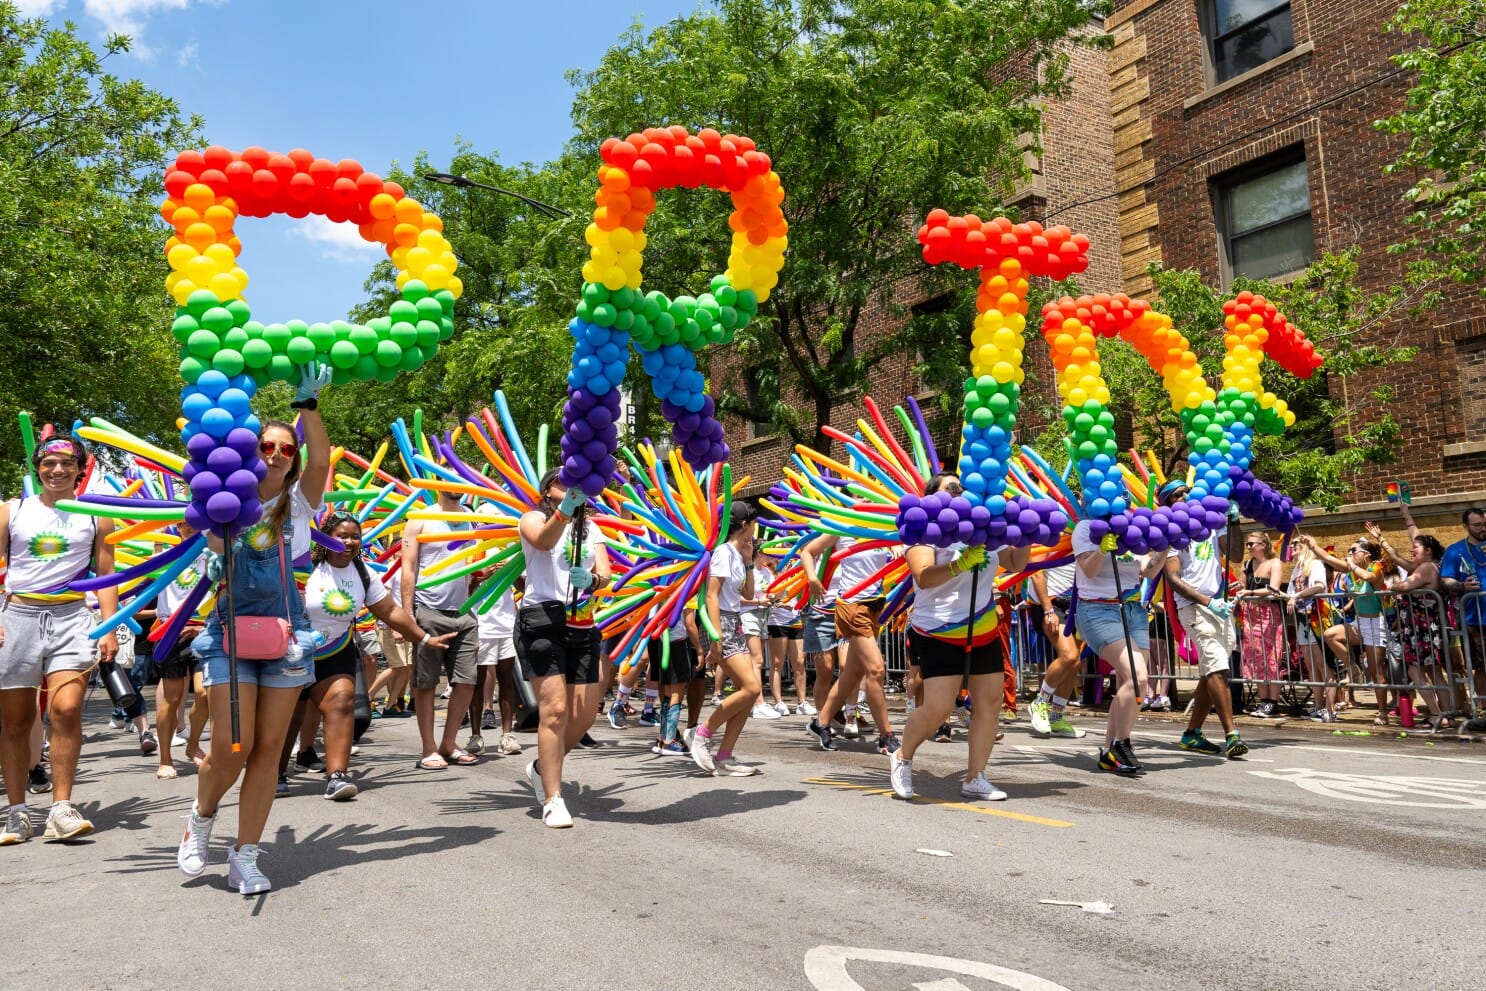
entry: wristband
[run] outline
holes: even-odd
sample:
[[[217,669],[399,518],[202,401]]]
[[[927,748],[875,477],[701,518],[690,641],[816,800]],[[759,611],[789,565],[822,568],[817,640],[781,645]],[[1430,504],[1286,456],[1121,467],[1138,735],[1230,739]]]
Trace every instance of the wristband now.
[[[315,396],[304,400],[297,400],[290,403],[290,407],[294,409],[309,410],[317,410],[318,406],[318,400]]]
[[[419,642],[418,646],[425,646],[432,639],[432,635],[425,631],[425,632],[422,638]]]

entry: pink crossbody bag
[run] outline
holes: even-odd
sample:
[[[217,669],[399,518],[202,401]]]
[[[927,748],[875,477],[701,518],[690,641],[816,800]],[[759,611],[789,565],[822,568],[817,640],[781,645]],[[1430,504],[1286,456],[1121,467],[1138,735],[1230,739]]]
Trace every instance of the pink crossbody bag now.
[[[276,660],[284,657],[294,639],[292,626],[287,619],[271,616],[236,616],[234,624],[228,634],[228,650],[234,649],[238,658],[249,660]],[[290,615],[288,584],[290,580],[284,556],[284,543],[281,537],[278,543],[278,553],[284,592],[286,615]]]

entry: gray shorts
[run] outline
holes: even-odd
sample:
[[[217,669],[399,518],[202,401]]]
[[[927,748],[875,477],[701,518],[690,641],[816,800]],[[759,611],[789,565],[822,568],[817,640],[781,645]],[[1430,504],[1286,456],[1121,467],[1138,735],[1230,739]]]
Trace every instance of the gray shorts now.
[[[412,686],[415,690],[437,688],[441,674],[447,677],[452,684],[472,685],[476,683],[479,640],[477,617],[415,605],[415,617],[419,626],[427,633],[437,637],[453,631],[458,634],[441,649],[419,646],[415,648],[414,672]]]
[[[33,605],[11,600],[0,606],[0,626],[4,631],[4,643],[0,647],[0,690],[40,688],[47,677],[56,672],[83,671],[92,668],[95,646],[86,636],[93,625],[93,616],[82,601],[48,605]]]

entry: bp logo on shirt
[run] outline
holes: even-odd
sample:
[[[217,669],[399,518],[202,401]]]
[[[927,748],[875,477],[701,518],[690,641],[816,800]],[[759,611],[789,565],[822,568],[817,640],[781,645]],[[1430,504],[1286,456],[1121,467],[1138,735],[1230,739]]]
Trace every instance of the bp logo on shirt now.
[[[1207,561],[1213,559],[1213,546],[1211,540],[1204,540],[1199,542],[1194,542],[1190,545],[1192,550],[1193,557],[1198,560],[1203,561]]]
[[[70,542],[66,534],[55,531],[44,531],[33,536],[29,542],[28,549],[33,559],[44,562],[54,560],[66,554],[70,548]]]
[[[354,611],[355,603],[351,596],[339,588],[331,588],[326,591],[322,599],[322,609],[326,614],[334,616],[348,616]]]

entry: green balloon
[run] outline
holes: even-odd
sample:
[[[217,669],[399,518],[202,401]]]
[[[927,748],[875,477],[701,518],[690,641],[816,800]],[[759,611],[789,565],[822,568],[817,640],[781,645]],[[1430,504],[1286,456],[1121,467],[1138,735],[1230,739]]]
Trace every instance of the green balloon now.
[[[1009,411],[1011,407],[1011,399],[1003,393],[996,393],[991,395],[987,404],[990,410],[999,416]]]
[[[290,340],[293,335],[289,328],[282,324],[275,323],[264,327],[263,338],[271,347],[275,353],[284,353]]]
[[[376,379],[380,367],[374,357],[370,355],[362,355],[357,360],[352,370],[352,377],[358,381],[371,381]]]
[[[391,382],[398,376],[401,370],[398,363],[390,366],[382,365],[379,366],[376,373],[376,380],[380,382]]]
[[[440,319],[440,340],[447,340],[453,336],[454,332],[454,325],[452,317],[446,316]]]
[[[1077,454],[1080,459],[1093,459],[1099,452],[1099,447],[1095,443],[1086,440],[1077,445]]]
[[[203,372],[210,367],[208,363],[196,357],[188,357],[181,360],[179,368],[181,376],[185,382],[194,384]]]
[[[423,320],[417,322],[415,329],[417,340],[417,344],[421,347],[427,347],[431,348],[436,346],[441,336],[441,328],[432,321]]]
[[[248,368],[257,371],[268,367],[274,356],[272,347],[265,341],[261,339],[251,339],[243,345],[241,351],[245,363]]]
[[[987,408],[981,407],[972,411],[970,419],[972,424],[976,427],[982,429],[986,429],[994,425],[995,419],[994,414]]]
[[[385,368],[393,368],[401,364],[403,347],[392,340],[382,340],[376,344],[374,355],[376,362]]]
[[[250,339],[247,333],[244,329],[233,326],[223,336],[223,344],[237,350],[241,350],[242,346],[247,343]]]
[[[426,284],[422,280],[414,279],[410,279],[404,286],[401,292],[403,299],[408,301],[415,302],[429,295],[429,290]]]
[[[244,327],[251,317],[251,312],[246,302],[240,298],[228,301],[224,306],[232,315],[236,326]]]
[[[418,305],[403,299],[394,302],[389,309],[388,316],[395,322],[402,320],[409,321],[416,321],[420,315]]]
[[[425,297],[415,304],[417,318],[424,319],[437,320],[443,316],[442,308],[436,299]]]
[[[714,317],[712,313],[704,307],[699,306],[693,311],[692,319],[697,325],[701,333],[705,335],[709,333],[714,323]]]
[[[289,340],[285,352],[290,362],[297,365],[302,365],[314,360],[316,352],[315,344],[307,337],[297,336]]]
[[[357,363],[360,354],[355,344],[348,341],[335,341],[328,352],[333,368],[349,370]]]
[[[718,304],[724,307],[735,307],[738,299],[738,292],[723,278],[719,286],[717,278],[713,283],[713,294]]]
[[[636,345],[644,349],[653,349],[656,343],[654,329],[649,321],[641,311],[632,311],[632,320],[630,332]]]
[[[662,343],[671,344],[676,343],[679,339],[676,322],[674,318],[669,311],[660,311],[651,321]]]
[[[592,307],[593,323],[602,327],[613,327],[617,318],[618,312],[612,302],[606,302]]]
[[[349,330],[349,341],[356,346],[359,353],[364,356],[372,355],[377,345],[378,339],[376,332],[369,327],[361,326],[355,326]]]
[[[259,322],[251,320],[242,325],[242,328],[249,338],[255,340],[263,339],[265,329],[264,325]]]
[[[455,298],[450,290],[444,289],[433,293],[433,298],[438,300],[446,316],[452,316],[455,304]]]
[[[578,318],[587,323],[592,323],[592,307],[587,300],[580,300],[576,307],[575,311]]]
[[[200,322],[203,327],[220,335],[231,329],[235,326],[231,312],[223,307],[217,306],[209,309],[202,315]]]
[[[289,382],[297,377],[297,371],[294,364],[285,354],[273,354],[268,367],[270,377],[276,381]]]
[[[664,294],[656,290],[647,294],[642,305],[642,309],[646,319],[653,323],[666,307],[666,303]]]
[[[416,345],[418,335],[416,326],[404,322],[400,322],[392,325],[389,331],[389,339],[404,348],[410,346]]]
[[[188,314],[182,314],[174,319],[172,326],[172,333],[177,342],[181,344],[187,344],[191,335],[200,328],[199,322]]]
[[[219,303],[217,296],[208,289],[197,289],[190,294],[185,308],[193,316],[199,320],[207,311]]]
[[[638,301],[638,294],[632,289],[626,286],[611,294],[611,300],[618,309],[629,309],[635,306]]]
[[[317,351],[326,350],[338,339],[335,329],[326,323],[317,323],[308,327],[306,333],[308,339]]]
[[[614,327],[619,330],[627,332],[631,331],[634,323],[635,315],[632,310],[623,308],[618,309]]]
[[[208,329],[202,329],[193,332],[189,337],[187,343],[187,349],[191,354],[204,359],[210,359],[221,347],[221,342],[217,335]]]
[[[605,286],[594,283],[585,283],[582,292],[582,300],[592,307],[609,300],[610,294]]]
[[[240,351],[224,347],[215,354],[212,359],[212,368],[229,376],[234,376],[242,372],[245,366],[243,355]]]
[[[423,356],[420,349],[414,344],[402,349],[399,368],[405,372],[413,372],[423,364]]]

